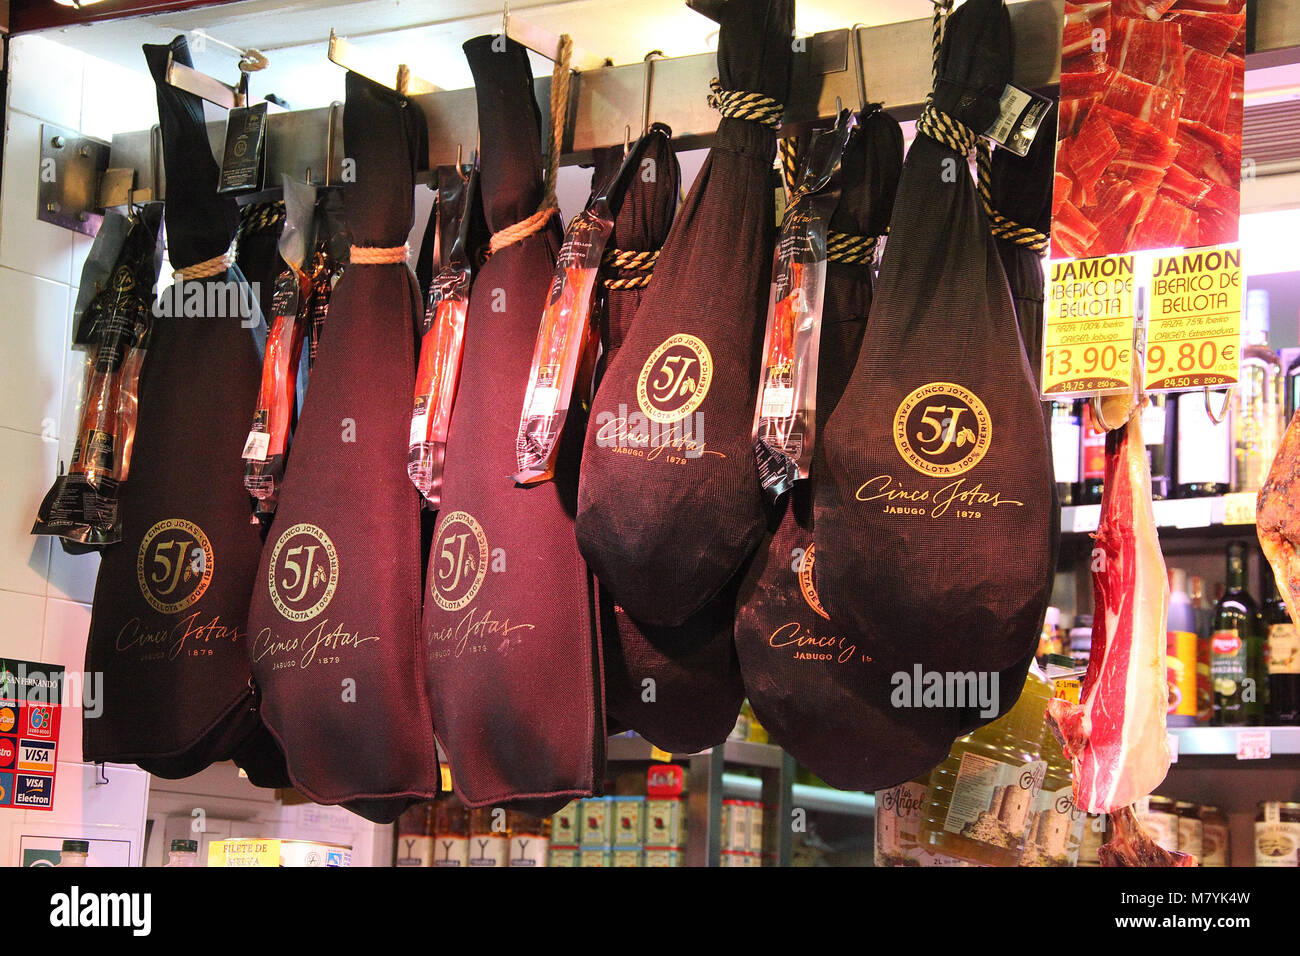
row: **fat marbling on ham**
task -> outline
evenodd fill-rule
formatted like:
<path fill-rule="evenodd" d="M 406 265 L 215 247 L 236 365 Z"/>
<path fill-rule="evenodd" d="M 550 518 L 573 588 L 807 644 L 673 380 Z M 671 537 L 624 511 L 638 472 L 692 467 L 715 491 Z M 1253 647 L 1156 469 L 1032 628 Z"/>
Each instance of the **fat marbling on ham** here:
<path fill-rule="evenodd" d="M 1056 698 L 1049 703 L 1048 716 L 1074 766 L 1074 804 L 1089 813 L 1112 813 L 1150 794 L 1165 777 L 1170 761 L 1166 732 L 1166 614 L 1170 591 L 1151 504 L 1151 479 L 1137 411 L 1128 395 L 1105 398 L 1101 409 L 1106 422 L 1122 421 L 1127 410 L 1132 412 L 1126 424 L 1108 433 L 1102 512 L 1092 559 L 1095 609 L 1091 656 L 1079 704 Z"/>

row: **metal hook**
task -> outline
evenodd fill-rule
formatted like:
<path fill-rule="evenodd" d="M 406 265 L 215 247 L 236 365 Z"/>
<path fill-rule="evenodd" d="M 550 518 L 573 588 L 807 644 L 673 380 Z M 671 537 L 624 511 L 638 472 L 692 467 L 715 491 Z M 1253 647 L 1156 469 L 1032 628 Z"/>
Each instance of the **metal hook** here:
<path fill-rule="evenodd" d="M 1112 431 L 1124 424 L 1123 422 L 1116 425 L 1111 425 L 1107 423 L 1102 413 L 1102 406 L 1103 398 L 1099 393 L 1090 399 L 1095 420 L 1100 424 L 1105 431 Z"/>
<path fill-rule="evenodd" d="M 94 786 L 100 786 L 110 784 L 106 774 L 106 765 L 102 762 L 96 762 L 94 765 L 94 778 L 93 782 Z"/>
<path fill-rule="evenodd" d="M 456 164 L 458 175 L 462 165 L 463 145 L 459 143 L 457 145 L 457 155 Z"/>
<path fill-rule="evenodd" d="M 1221 424 L 1227 417 L 1229 403 L 1231 399 L 1231 388 L 1224 391 L 1224 399 L 1220 411 L 1217 416 L 1213 411 L 1210 402 L 1210 390 L 1208 386 L 1203 386 L 1203 394 L 1205 409 L 1208 416 L 1215 425 Z"/>
<path fill-rule="evenodd" d="M 648 133 L 650 125 L 654 64 L 655 60 L 664 56 L 663 50 L 652 50 L 646 54 L 643 60 L 645 64 L 645 73 L 643 87 L 643 114 L 642 135 Z"/>
<path fill-rule="evenodd" d="M 630 125 L 625 125 L 625 137 L 623 147 L 623 155 L 625 159 L 630 150 Z"/>
<path fill-rule="evenodd" d="M 326 169 L 324 183 L 327 188 L 330 184 L 331 175 L 335 165 L 334 155 L 335 151 L 335 120 L 337 113 L 342 107 L 342 103 L 338 100 L 331 102 L 327 116 Z"/>
<path fill-rule="evenodd" d="M 859 101 L 859 112 L 865 112 L 867 104 L 867 98 L 865 78 L 865 72 L 860 42 L 859 30 L 867 25 L 860 22 L 854 24 L 850 29 L 850 37 L 854 58 L 854 62 Z"/>

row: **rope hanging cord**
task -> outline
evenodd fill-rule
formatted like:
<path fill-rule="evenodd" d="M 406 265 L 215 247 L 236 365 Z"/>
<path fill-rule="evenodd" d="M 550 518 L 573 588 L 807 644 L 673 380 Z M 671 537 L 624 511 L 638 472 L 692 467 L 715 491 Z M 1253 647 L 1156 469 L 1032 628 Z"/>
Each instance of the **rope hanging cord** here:
<path fill-rule="evenodd" d="M 350 247 L 350 264 L 355 265 L 367 264 L 372 265 L 382 264 L 405 263 L 409 261 L 409 244 L 405 244 L 395 247 L 363 247 L 354 245 Z"/>
<path fill-rule="evenodd" d="M 964 156 L 974 148 L 976 153 L 978 191 L 993 236 L 1011 241 L 1041 254 L 1047 250 L 1050 241 L 1046 235 L 1031 227 L 1024 226 L 1002 215 L 993 208 L 991 192 L 991 150 L 988 143 L 967 126 L 934 107 L 932 102 L 928 102 L 917 124 L 917 130 Z M 932 22 L 933 72 L 936 87 L 938 82 L 938 66 L 946 15 L 951 6 L 951 0 L 935 1 Z"/>
<path fill-rule="evenodd" d="M 494 253 L 537 232 L 545 226 L 551 216 L 559 213 L 556 195 L 556 182 L 564 132 L 567 122 L 571 70 L 572 38 L 567 34 L 562 34 L 552 76 L 550 104 L 550 140 L 547 148 L 545 189 L 543 197 L 536 212 L 523 220 L 494 233 L 490 238 L 489 253 Z"/>
<path fill-rule="evenodd" d="M 614 249 L 607 249 L 603 255 L 602 266 L 607 268 L 638 271 L 640 275 L 616 278 L 607 278 L 602 281 L 605 288 L 612 290 L 620 290 L 646 287 L 650 283 L 652 271 L 659 254 L 658 250 L 640 252 Z"/>
<path fill-rule="evenodd" d="M 830 231 L 827 235 L 827 261 L 849 264 L 868 264 L 873 261 L 878 242 L 878 237 L 860 235 Z"/>
<path fill-rule="evenodd" d="M 709 106 L 719 111 L 721 117 L 755 121 L 774 129 L 779 128 L 784 110 L 784 106 L 768 96 L 757 93 L 722 89 L 719 80 L 715 76 L 710 83 L 712 91 L 708 97 Z"/>
<path fill-rule="evenodd" d="M 1041 254 L 1047 251 L 1049 244 L 1048 236 L 1034 228 L 1022 225 L 1002 215 L 993 206 L 991 191 L 991 151 L 981 142 L 981 147 L 977 154 L 978 188 L 984 210 L 990 222 L 990 232 L 995 236 L 1026 247 Z"/>
<path fill-rule="evenodd" d="M 187 266 L 173 271 L 173 280 L 192 280 L 212 277 L 224 274 L 234 264 L 236 256 L 236 245 L 233 241 L 231 245 L 225 252 L 220 255 L 193 265 Z"/>

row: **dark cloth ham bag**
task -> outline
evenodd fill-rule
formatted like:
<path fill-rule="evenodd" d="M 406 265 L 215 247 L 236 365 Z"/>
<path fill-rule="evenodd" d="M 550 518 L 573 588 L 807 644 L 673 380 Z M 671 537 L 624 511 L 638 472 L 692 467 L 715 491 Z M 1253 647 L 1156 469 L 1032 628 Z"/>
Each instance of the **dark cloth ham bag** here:
<path fill-rule="evenodd" d="M 732 638 L 735 587 L 731 585 L 678 627 L 657 627 L 636 622 L 602 586 L 599 591 L 599 625 L 604 658 L 605 698 L 611 732 L 630 728 L 666 752 L 695 752 L 722 742 L 734 727 L 744 695 Z M 600 290 L 602 353 L 598 373 L 603 371 L 620 351 L 653 275 L 645 255 L 658 252 L 671 225 L 680 190 L 680 169 L 667 137 L 656 141 L 645 154 L 652 176 L 638 175 L 631 185 L 618 212 L 606 252 L 607 267 Z M 598 187 L 617 171 L 624 158 L 620 147 L 598 153 L 592 186 Z M 591 421 L 597 443 L 616 439 L 621 426 L 617 415 Z"/>
<path fill-rule="evenodd" d="M 349 72 L 344 117 L 345 154 L 355 162 L 356 180 L 344 185 L 344 203 L 354 245 L 351 262 L 333 290 L 326 324 L 254 587 L 248 622 L 254 675 L 263 695 L 263 718 L 285 752 L 294 786 L 317 803 L 340 804 L 373 821 L 391 822 L 408 806 L 438 793 L 438 772 L 418 645 L 420 576 L 418 496 L 405 471 L 419 295 L 402 247 L 412 226 L 415 171 L 428 146 L 423 114 L 396 93 Z"/>
<path fill-rule="evenodd" d="M 594 629 L 594 587 L 573 536 L 578 460 L 585 425 L 572 406 L 558 449 L 553 479 L 516 486 L 516 440 L 533 354 L 561 240 L 554 215 L 542 229 L 496 250 L 476 274 L 470 297 L 459 382 L 447 437 L 441 506 L 429 558 L 422 626 L 435 729 L 449 760 L 456 793 L 468 807 L 504 803 L 544 816 L 575 797 L 591 794 L 603 773 L 604 727 L 599 648 Z M 526 50 L 517 43 L 483 35 L 463 46 L 475 81 L 481 145 L 480 188 L 487 224 L 495 233 L 533 216 L 542 197 L 540 119 Z"/>
<path fill-rule="evenodd" d="M 868 789 L 915 777 L 943 759 L 958 731 L 952 712 L 927 711 L 920 720 L 890 704 L 891 686 L 820 604 L 816 579 L 821 557 L 814 545 L 813 489 L 821 479 L 823 461 L 815 446 L 811 474 L 778 500 L 775 524 L 740 588 L 735 635 L 747 695 L 757 717 L 775 742 L 823 780 L 842 789 Z M 841 163 L 841 197 L 831 221 L 816 397 L 817 425 L 824 426 L 845 388 L 861 347 L 872 296 L 872 254 L 861 254 L 862 241 L 883 234 L 889 224 L 903 159 L 903 136 L 897 121 L 880 111 L 861 117 L 859 128 L 846 147 Z"/>
<path fill-rule="evenodd" d="M 996 246 L 1005 270 L 1025 353 L 1037 386 L 1041 359 L 1045 280 L 1043 257 L 1047 247 L 1046 234 L 1050 226 L 1057 114 L 1055 106 L 1045 116 L 1028 154 L 1023 158 L 1007 148 L 993 151 L 989 184 L 992 227 Z M 999 674 L 999 716 L 1014 705 L 1037 649 L 1028 650 L 1023 659 Z M 1053 482 L 1052 491 L 1054 525 L 1051 537 L 1052 551 L 1051 566 L 1055 568 L 1059 543 L 1059 502 Z M 978 709 L 967 708 L 962 715 L 961 727 L 964 734 L 988 722 Z M 1050 406 L 1040 402 L 1048 437 L 1047 452 L 1051 463 Z"/>
<path fill-rule="evenodd" d="M 1053 574 L 1053 482 L 1042 415 L 1002 266 L 967 165 L 975 134 L 991 125 L 1012 66 L 1010 22 L 1001 0 L 969 0 L 950 17 L 939 63 L 939 83 L 906 159 L 862 350 L 848 386 L 824 433 L 825 467 L 816 486 L 816 564 L 820 601 L 844 636 L 872 659 L 881 681 L 902 686 L 932 673 L 990 674 L 1023 661 L 1036 641 Z M 923 721 L 930 707 L 906 709 L 909 720 Z"/>
<path fill-rule="evenodd" d="M 731 0 L 722 7 L 718 55 L 721 119 L 713 146 L 670 231 L 623 347 L 610 363 L 593 402 L 593 414 L 630 418 L 627 442 L 601 445 L 594 430 L 586 437 L 576 530 L 582 553 L 619 604 L 638 621 L 658 626 L 678 626 L 698 611 L 733 578 L 764 535 L 767 510 L 754 461 L 752 436 L 754 399 L 771 276 L 774 216 L 771 175 L 777 140 L 773 125 L 789 88 L 792 59 L 793 0 Z M 769 97 L 767 113 L 733 113 L 732 91 Z"/>
<path fill-rule="evenodd" d="M 241 421 L 257 393 L 259 367 L 253 339 L 239 305 L 248 288 L 238 270 L 225 259 L 239 220 L 235 201 L 216 194 L 218 169 L 212 158 L 200 99 L 165 82 L 168 52 L 181 64 L 191 63 L 184 37 L 165 45 L 145 45 L 145 55 L 156 83 L 167 187 L 165 218 L 171 265 L 179 271 L 208 263 L 204 277 L 183 278 L 156 303 L 149 346 L 141 373 L 138 420 L 129 476 L 119 492 L 123 521 L 122 542 L 105 549 L 96 585 L 86 662 L 87 672 L 103 672 L 103 713 L 84 720 L 83 753 L 86 761 L 130 762 L 164 778 L 186 777 L 231 756 L 258 730 L 259 720 L 248 665 L 246 616 L 261 543 L 240 478 Z M 255 782 L 278 782 L 276 753 L 263 751 L 250 775 Z M 211 311 L 213 301 L 236 307 Z"/>

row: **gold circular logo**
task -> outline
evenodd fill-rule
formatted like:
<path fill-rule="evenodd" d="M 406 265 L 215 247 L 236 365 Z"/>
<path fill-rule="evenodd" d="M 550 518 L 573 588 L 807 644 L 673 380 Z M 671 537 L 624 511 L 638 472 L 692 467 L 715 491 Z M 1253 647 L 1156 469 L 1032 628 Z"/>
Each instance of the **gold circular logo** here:
<path fill-rule="evenodd" d="M 137 557 L 137 582 L 143 596 L 154 609 L 164 614 L 172 614 L 190 607 L 200 599 L 210 585 L 214 568 L 214 553 L 211 543 L 200 527 L 185 519 L 174 518 L 161 521 L 151 527 L 142 540 Z"/>
<path fill-rule="evenodd" d="M 667 424 L 681 420 L 694 411 L 703 401 L 708 391 L 712 375 L 712 359 L 705 342 L 694 336 L 682 333 L 672 336 L 659 345 L 645 362 L 638 379 L 637 399 L 642 412 L 653 421 Z"/>
<path fill-rule="evenodd" d="M 268 567 L 268 585 L 271 598 L 278 611 L 287 619 L 299 622 L 312 619 L 327 607 L 336 590 L 340 571 L 338 554 L 332 541 L 322 529 L 309 523 L 299 523 L 285 530 L 274 547 Z"/>
<path fill-rule="evenodd" d="M 821 605 L 814 585 L 813 574 L 815 555 L 815 548 L 814 544 L 809 544 L 800 563 L 798 579 L 801 592 L 805 600 L 814 611 L 823 618 L 829 620 L 829 616 Z"/>
<path fill-rule="evenodd" d="M 486 535 L 474 516 L 462 511 L 445 514 L 439 525 L 432 545 L 430 574 L 432 596 L 439 607 L 448 612 L 457 611 L 470 603 L 478 592 L 488 569 L 489 554 Z"/>
<path fill-rule="evenodd" d="M 983 458 L 991 443 L 992 423 L 987 409 L 975 394 L 962 386 L 947 382 L 932 382 L 911 392 L 899 406 L 894 417 L 893 434 L 897 451 L 913 469 L 928 476 L 939 477 L 960 475 L 973 467 Z"/>

